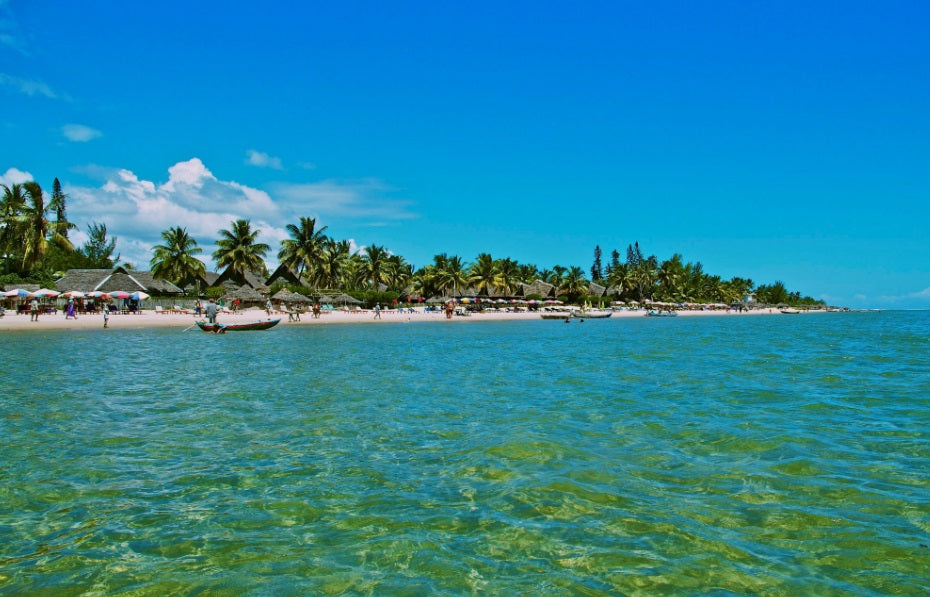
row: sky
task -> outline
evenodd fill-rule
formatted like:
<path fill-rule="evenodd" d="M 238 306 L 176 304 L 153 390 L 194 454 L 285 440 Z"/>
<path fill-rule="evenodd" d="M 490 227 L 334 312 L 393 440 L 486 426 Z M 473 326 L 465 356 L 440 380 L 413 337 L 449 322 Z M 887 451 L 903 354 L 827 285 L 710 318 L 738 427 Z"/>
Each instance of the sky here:
<path fill-rule="evenodd" d="M 68 196 L 68 217 L 80 226 L 79 245 L 90 223 L 105 223 L 123 259 L 145 270 L 163 230 L 185 227 L 209 256 L 220 231 L 239 218 L 249 219 L 275 257 L 286 225 L 311 216 L 333 238 L 383 246 L 420 268 L 441 252 L 473 262 L 480 252 L 546 268 L 577 265 L 589 271 L 596 245 L 607 255 L 638 241 L 644 253 L 702 263 L 708 273 L 786 286 L 837 306 L 930 309 L 930 2 L 910 2 L 481 2 L 95 2 L 0 0 L 0 183 L 36 180 L 48 192 L 57 176 Z"/>

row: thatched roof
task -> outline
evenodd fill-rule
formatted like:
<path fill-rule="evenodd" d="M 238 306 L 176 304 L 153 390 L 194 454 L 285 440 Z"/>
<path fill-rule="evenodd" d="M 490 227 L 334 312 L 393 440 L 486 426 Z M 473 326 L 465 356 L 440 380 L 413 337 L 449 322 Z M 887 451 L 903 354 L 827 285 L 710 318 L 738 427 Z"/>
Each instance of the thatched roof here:
<path fill-rule="evenodd" d="M 522 296 L 537 295 L 544 297 L 551 297 L 555 295 L 554 291 L 555 286 L 538 279 L 530 284 L 521 283 L 521 292 Z"/>
<path fill-rule="evenodd" d="M 264 296 L 256 290 L 248 286 L 244 286 L 237 288 L 226 294 L 226 298 L 234 300 L 238 298 L 241 301 L 260 301 L 264 300 Z"/>
<path fill-rule="evenodd" d="M 122 267 L 118 267 L 112 270 L 108 269 L 74 269 L 68 270 L 63 277 L 56 281 L 56 286 L 65 291 L 74 290 L 84 292 L 100 291 L 104 292 L 122 290 L 129 292 L 140 290 L 150 294 L 182 294 L 182 290 L 170 282 L 155 278 L 150 271 L 128 270 Z"/>
<path fill-rule="evenodd" d="M 279 281 L 302 286 L 307 285 L 305 280 L 302 280 L 300 276 L 292 269 L 283 264 L 280 264 L 264 283 L 267 286 L 272 286 L 275 282 Z"/>
<path fill-rule="evenodd" d="M 324 302 L 332 304 L 361 304 L 361 301 L 345 293 L 342 293 L 337 295 L 329 297 L 330 296 L 321 297 L 320 302 Z"/>
<path fill-rule="evenodd" d="M 224 286 L 231 289 L 246 285 L 258 290 L 267 289 L 263 277 L 260 273 L 252 272 L 246 272 L 242 274 L 236 271 L 231 267 L 226 268 L 211 285 L 211 287 Z"/>
<path fill-rule="evenodd" d="M 312 302 L 309 298 L 299 293 L 293 292 L 286 288 L 284 288 L 271 297 L 275 301 L 311 303 Z"/>
<path fill-rule="evenodd" d="M 604 296 L 605 291 L 607 290 L 606 287 L 600 285 L 593 282 L 589 283 L 589 294 L 595 296 L 599 297 Z"/>

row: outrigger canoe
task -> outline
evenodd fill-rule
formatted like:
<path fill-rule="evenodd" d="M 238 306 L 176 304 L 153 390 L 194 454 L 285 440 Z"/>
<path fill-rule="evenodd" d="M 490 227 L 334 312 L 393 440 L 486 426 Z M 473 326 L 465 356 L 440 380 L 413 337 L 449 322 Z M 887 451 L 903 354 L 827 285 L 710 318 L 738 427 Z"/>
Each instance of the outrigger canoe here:
<path fill-rule="evenodd" d="M 282 321 L 278 318 L 244 323 L 214 324 L 202 321 L 195 322 L 199 328 L 205 332 L 222 333 L 229 331 L 253 331 L 270 329 Z"/>

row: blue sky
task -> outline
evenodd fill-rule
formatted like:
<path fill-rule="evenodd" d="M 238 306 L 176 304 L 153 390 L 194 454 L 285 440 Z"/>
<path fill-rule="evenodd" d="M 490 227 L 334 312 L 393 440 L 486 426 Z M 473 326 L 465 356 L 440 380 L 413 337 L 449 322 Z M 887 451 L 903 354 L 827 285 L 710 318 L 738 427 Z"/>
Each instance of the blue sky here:
<path fill-rule="evenodd" d="M 838 304 L 859 307 L 930 307 L 930 35 L 930 4 L 923 2 L 584 2 L 580 3 L 238 2 L 79 3 L 60 1 L 0 0 L 0 183 L 35 179 L 48 190 L 57 176 L 69 195 L 69 216 L 85 230 L 89 222 L 106 222 L 124 259 L 144 268 L 162 229 L 185 225 L 209 255 L 218 232 L 239 217 L 249 218 L 274 248 L 300 216 L 314 217 L 335 238 L 385 246 L 420 267 L 442 251 L 472 261 L 481 251 L 539 266 L 590 266 L 595 244 L 607 254 L 638 240 L 645 253 L 665 259 L 677 252 L 716 275 L 749 277 L 758 283 L 785 282 L 788 288 Z"/>

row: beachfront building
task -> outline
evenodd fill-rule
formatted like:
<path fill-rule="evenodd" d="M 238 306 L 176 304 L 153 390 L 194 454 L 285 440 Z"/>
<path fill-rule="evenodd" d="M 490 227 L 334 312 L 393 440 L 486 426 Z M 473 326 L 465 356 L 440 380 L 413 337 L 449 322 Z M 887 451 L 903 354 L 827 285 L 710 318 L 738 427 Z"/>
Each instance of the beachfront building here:
<path fill-rule="evenodd" d="M 534 296 L 538 296 L 544 299 L 556 297 L 556 287 L 553 285 L 538 279 L 530 284 L 522 283 L 519 292 L 520 296 L 525 297 Z"/>
<path fill-rule="evenodd" d="M 113 269 L 70 269 L 54 283 L 60 291 L 77 291 L 85 293 L 98 291 L 103 292 L 125 291 L 130 293 L 140 291 L 153 295 L 167 296 L 172 295 L 183 295 L 183 290 L 174 284 L 166 280 L 155 278 L 150 271 L 132 270 L 119 266 Z"/>

